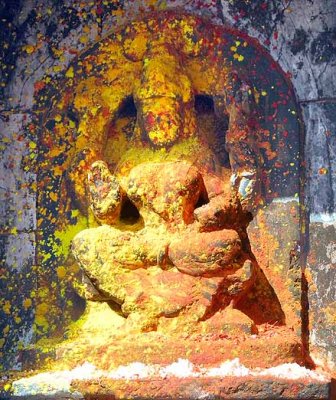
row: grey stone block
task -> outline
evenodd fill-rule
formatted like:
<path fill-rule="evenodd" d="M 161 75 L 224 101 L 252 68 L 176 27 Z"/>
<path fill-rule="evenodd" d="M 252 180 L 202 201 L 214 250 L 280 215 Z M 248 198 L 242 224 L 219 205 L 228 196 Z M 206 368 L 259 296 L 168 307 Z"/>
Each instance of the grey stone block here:
<path fill-rule="evenodd" d="M 221 2 L 223 10 L 223 17 L 225 21 L 233 26 L 244 30 L 250 35 L 260 40 L 269 50 L 274 59 L 278 61 L 283 70 L 289 73 L 299 99 L 303 100 L 316 99 L 320 97 L 334 97 L 336 90 L 336 75 L 334 38 L 336 26 L 334 16 L 336 0 L 311 0 L 304 8 L 300 0 L 272 4 L 266 3 L 266 7 L 262 8 L 262 2 L 233 2 L 225 0 Z"/>
<path fill-rule="evenodd" d="M 328 104 L 308 104 L 303 107 L 304 118 L 306 123 L 305 129 L 306 131 L 306 145 L 305 147 L 307 175 L 306 201 L 311 213 L 333 213 L 336 208 L 336 137 L 334 133 L 336 128 L 336 102 Z"/>
<path fill-rule="evenodd" d="M 1 134 L 0 145 L 0 151 L 1 155 L 0 164 L 0 215 L 1 219 L 0 228 L 2 232 L 10 233 L 14 228 L 15 231 L 26 231 L 36 229 L 36 175 L 31 169 L 30 165 L 25 160 L 26 156 L 28 161 L 30 153 L 35 150 L 36 144 L 25 136 L 25 126 L 30 122 L 30 116 L 27 114 L 9 114 L 5 120 L 0 120 L 0 130 Z"/>
<path fill-rule="evenodd" d="M 333 222 L 312 222 L 309 227 L 310 237 L 310 252 L 308 257 L 307 274 L 309 286 L 310 317 L 311 325 L 310 334 L 313 356 L 317 362 L 326 362 L 332 369 L 336 368 L 336 326 L 335 322 L 336 310 L 336 215 Z"/>

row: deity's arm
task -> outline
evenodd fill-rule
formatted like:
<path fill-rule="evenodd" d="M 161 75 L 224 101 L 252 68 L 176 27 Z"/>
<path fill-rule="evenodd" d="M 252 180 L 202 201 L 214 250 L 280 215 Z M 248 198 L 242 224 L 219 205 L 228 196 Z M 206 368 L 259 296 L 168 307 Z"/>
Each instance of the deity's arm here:
<path fill-rule="evenodd" d="M 107 165 L 104 161 L 98 160 L 93 163 L 88 173 L 88 182 L 90 205 L 93 212 L 97 219 L 101 222 L 110 224 L 114 222 L 119 216 L 122 204 L 122 190 L 116 177 L 112 174 L 111 174 Z"/>
<path fill-rule="evenodd" d="M 236 190 L 228 185 L 226 190 L 210 199 L 208 204 L 207 204 L 194 210 L 194 216 L 199 226 L 199 231 L 212 231 L 224 229 L 234 229 L 238 230 L 243 227 L 247 226 L 250 220 L 249 216 L 243 210 L 239 200 L 239 197 Z"/>
<path fill-rule="evenodd" d="M 230 161 L 232 172 L 231 181 L 232 185 L 238 192 L 242 206 L 244 211 L 253 212 L 259 203 L 260 189 L 260 173 L 261 159 L 258 147 L 258 133 L 260 129 L 259 122 L 260 117 L 258 113 L 253 93 L 253 88 L 248 84 L 239 79 L 238 74 L 232 73 L 229 78 L 226 96 L 226 109 L 229 115 L 229 125 L 226 137 L 226 148 L 229 154 Z"/>
<path fill-rule="evenodd" d="M 100 159 L 100 154 L 94 149 L 86 147 L 82 149 L 76 149 L 75 154 L 72 155 L 70 159 L 70 164 L 67 170 L 67 175 L 66 173 L 67 181 L 67 187 L 68 193 L 71 198 L 74 205 L 76 207 L 85 215 L 87 215 L 89 206 L 88 181 L 88 174 L 91 166 L 95 161 Z"/>

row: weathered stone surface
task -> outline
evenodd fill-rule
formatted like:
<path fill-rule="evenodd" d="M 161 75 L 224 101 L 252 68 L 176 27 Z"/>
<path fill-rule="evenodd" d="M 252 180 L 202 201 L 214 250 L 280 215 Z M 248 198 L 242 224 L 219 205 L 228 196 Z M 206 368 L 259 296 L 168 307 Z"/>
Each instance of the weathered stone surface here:
<path fill-rule="evenodd" d="M 247 83 L 250 75 L 249 65 L 256 67 L 249 52 L 264 52 L 254 43 L 234 32 L 209 25 L 204 39 L 203 22 L 190 16 L 182 17 L 167 13 L 150 15 L 145 23 L 136 21 L 119 34 L 115 33 L 102 40 L 101 45 L 88 50 L 83 59 L 70 67 L 72 72 L 61 91 L 62 116 L 53 110 L 44 126 L 57 141 L 69 133 L 67 108 L 72 107 L 81 132 L 74 149 L 74 159 L 88 147 L 102 158 L 90 166 L 88 183 L 92 210 L 98 221 L 110 224 L 85 230 L 74 236 L 72 250 L 85 276 L 100 295 L 88 292 L 89 299 L 107 299 L 116 306 L 123 315 L 136 322 L 141 330 L 156 329 L 160 318 L 179 317 L 180 322 L 200 322 L 232 304 L 257 324 L 285 324 L 286 319 L 276 294 L 278 286 L 290 296 L 283 275 L 278 274 L 272 288 L 251 252 L 246 227 L 260 204 L 277 195 L 275 174 L 281 174 L 292 192 L 298 185 L 298 177 L 286 168 L 282 161 L 276 162 L 277 148 L 286 147 L 281 135 L 284 126 L 280 121 L 285 117 L 291 134 L 291 152 L 287 157 L 294 157 L 296 167 L 298 124 L 291 90 L 279 71 L 273 67 L 270 59 L 264 64 L 256 58 L 269 75 L 255 74 L 255 85 L 262 85 L 264 96 L 276 102 L 277 114 L 272 115 L 264 102 L 258 100 L 258 88 Z M 231 165 L 220 162 L 226 157 L 216 147 L 217 123 L 229 114 L 229 123 L 226 134 L 226 151 Z M 200 121 L 196 105 L 198 91 L 216 99 L 216 104 L 203 102 L 209 109 Z M 100 59 L 101 70 L 91 70 L 92 77 L 83 74 L 82 65 Z M 87 181 L 74 174 L 74 186 L 86 187 Z M 146 24 L 161 30 L 160 38 L 148 32 Z M 213 57 L 220 57 L 224 63 L 221 71 L 212 63 Z M 105 55 L 119 52 L 124 57 L 113 59 Z M 182 32 L 180 36 L 170 30 L 171 23 Z M 207 80 L 200 83 L 200 72 L 207 73 Z M 147 47 L 136 45 L 140 39 L 148 42 Z M 272 75 L 278 83 L 279 90 L 272 86 Z M 185 34 L 186 26 L 193 35 L 193 40 Z M 241 44 L 241 40 L 246 40 L 237 53 L 233 54 Z M 214 50 L 213 43 L 217 43 L 221 50 Z M 113 80 L 117 72 L 120 77 L 118 81 Z M 299 229 L 299 220 L 292 229 Z M 102 79 L 102 70 L 108 81 Z M 231 65 L 234 61 L 238 73 Z"/>
<path fill-rule="evenodd" d="M 113 223 L 114 220 L 119 217 L 122 203 L 122 197 L 120 185 L 115 177 L 110 174 L 106 163 L 97 161 L 97 162 L 93 164 L 90 172 L 87 177 L 90 194 L 91 205 L 96 218 L 105 223 Z"/>
<path fill-rule="evenodd" d="M 33 267 L 35 263 L 36 196 L 36 175 L 26 167 L 25 163 L 34 152 L 34 144 L 25 137 L 25 128 L 30 120 L 30 116 L 26 114 L 7 114 L 0 122 L 1 137 L 0 142 L 0 152 L 1 156 L 0 165 L 0 270 L 0 337 L 0 347 L 1 369 L 11 366 L 17 369 L 22 367 L 19 349 L 28 344 L 33 339 L 32 325 L 34 314 L 34 306 L 31 291 L 36 287 L 36 276 Z"/>
<path fill-rule="evenodd" d="M 74 388 L 83 394 L 84 399 L 114 399 L 118 400 L 131 399 L 181 399 L 185 400 L 202 398 L 209 399 L 232 400 L 230 399 L 249 400 L 278 400 L 282 399 L 291 400 L 328 400 L 329 396 L 330 388 L 329 384 L 323 383 L 294 382 L 269 379 L 238 378 L 234 378 L 210 379 L 201 378 L 195 379 L 190 378 L 149 381 L 137 381 L 136 385 L 128 384 L 124 382 L 114 382 L 107 380 L 94 381 L 87 384 L 74 383 Z"/>
<path fill-rule="evenodd" d="M 336 99 L 334 103 L 318 104 L 307 104 L 303 105 L 303 110 L 306 121 L 306 146 L 307 180 L 306 203 L 313 220 L 315 213 L 318 220 L 318 215 L 322 213 L 331 214 L 335 212 L 336 206 L 336 138 L 335 134 L 336 128 L 336 122 L 335 118 L 336 112 Z"/>
<path fill-rule="evenodd" d="M 42 79 L 45 75 L 56 76 L 60 74 L 79 51 L 83 50 L 88 43 L 93 43 L 98 33 L 97 23 L 93 19 L 90 10 L 94 8 L 94 4 L 81 6 L 81 4 L 75 4 L 68 0 L 52 4 L 37 1 L 33 3 L 22 1 L 17 2 L 15 9 L 7 11 L 5 21 L 9 24 L 8 28 L 15 39 L 14 43 L 8 40 L 4 53 L 4 61 L 14 67 L 3 76 L 3 80 L 6 84 L 3 95 L 4 109 L 32 110 L 34 105 L 34 97 L 39 88 Z M 90 23 L 85 23 L 86 17 L 91 19 Z"/>
<path fill-rule="evenodd" d="M 0 329 L 1 333 L 0 346 L 0 353 L 3 369 L 10 367 L 17 369 L 22 368 L 22 360 L 20 356 L 20 349 L 29 344 L 33 338 L 33 334 L 32 325 L 34 317 L 34 300 L 31 295 L 36 288 L 36 274 L 33 268 L 35 257 L 35 235 L 31 233 L 18 233 L 15 235 L 0 235 L 0 261 L 1 265 L 0 272 L 1 276 L 0 283 L 1 307 L 0 314 Z"/>
<path fill-rule="evenodd" d="M 6 95 L 1 100 L 5 106 L 31 110 L 34 91 L 38 92 L 43 83 L 41 79 L 46 73 L 55 76 L 59 75 L 75 54 L 120 22 L 130 19 L 154 8 L 174 8 L 180 6 L 193 13 L 211 18 L 215 22 L 231 24 L 260 39 L 294 82 L 296 92 L 300 100 L 318 102 L 305 107 L 304 118 L 308 133 L 306 153 L 309 168 L 307 175 L 310 181 L 309 200 L 314 219 L 320 217 L 318 213 L 334 212 L 335 192 L 333 175 L 335 158 L 333 137 L 334 121 L 332 100 L 335 95 L 334 33 L 335 29 L 334 12 L 335 0 L 310 0 L 305 7 L 297 0 L 282 3 L 250 1 L 190 1 L 182 3 L 174 1 L 161 2 L 126 1 L 121 4 L 117 2 L 97 5 L 92 2 L 75 4 L 69 0 L 53 3 L 36 1 L 32 2 L 17 1 L 9 6 L 4 2 L 0 3 L 1 10 L 5 10 L 3 35 L 4 45 L 1 49 L 4 62 L 2 80 Z M 5 231 L 14 229 L 23 230 L 35 227 L 34 206 L 34 197 L 29 194 L 26 185 L 30 186 L 34 179 L 24 177 L 22 186 L 22 171 L 18 170 L 12 181 L 12 172 L 6 172 L 5 178 L 12 182 L 5 191 L 1 208 L 5 215 L 2 219 Z M 326 251 L 324 241 L 319 241 L 319 233 L 314 236 L 314 247 L 313 254 L 309 266 L 313 271 L 314 280 L 324 286 L 326 270 L 315 265 L 315 251 L 320 254 Z M 313 343 L 319 342 L 323 348 L 329 348 L 333 338 L 323 334 L 323 328 L 314 331 Z M 312 225 L 311 232 L 317 231 L 324 235 L 324 227 L 319 225 Z M 313 309 L 317 300 L 313 291 L 311 299 Z M 326 333 L 330 331 L 328 320 L 323 323 Z M 56 276 L 56 269 L 48 270 L 47 275 Z M 285 182 L 279 187 L 280 197 L 284 192 Z M 58 273 L 63 277 L 64 267 L 59 266 Z M 14 146 L 11 154 L 22 151 Z M 282 159 L 286 161 L 287 148 L 283 153 Z M 323 217 L 333 221 L 333 215 Z M 332 242 L 328 236 L 324 238 L 328 243 Z M 321 297 L 328 297 L 321 289 Z M 297 166 L 289 168 L 297 172 Z M 328 228 L 327 233 L 335 234 Z M 21 188 L 18 192 L 18 181 Z M 326 287 L 326 292 L 331 293 Z"/>
<path fill-rule="evenodd" d="M 1 156 L 0 165 L 0 175 L 1 179 L 0 194 L 0 213 L 1 217 L 0 228 L 2 234 L 7 233 L 8 235 L 12 231 L 31 231 L 36 229 L 36 175 L 29 168 L 29 161 L 34 159 L 36 145 L 26 137 L 25 130 L 30 121 L 30 116 L 27 114 L 7 114 L 0 122 L 1 139 L 0 140 L 0 152 Z"/>
<path fill-rule="evenodd" d="M 302 7 L 300 0 L 295 0 L 281 4 L 266 4 L 255 1 L 241 1 L 233 2 L 222 0 L 223 17 L 227 23 L 245 31 L 252 36 L 258 38 L 269 50 L 272 55 L 280 64 L 284 71 L 288 72 L 293 81 L 299 100 L 312 100 L 320 98 L 334 97 L 336 89 L 335 72 L 335 65 L 332 60 L 335 53 L 334 35 L 335 23 L 333 16 L 333 12 L 335 5 L 335 0 L 326 0 L 322 2 L 317 0 L 310 0 L 306 7 Z"/>
<path fill-rule="evenodd" d="M 328 104 L 308 104 L 304 106 L 304 113 L 307 119 L 306 134 L 306 148 L 308 172 L 307 177 L 307 206 L 310 212 L 309 237 L 309 250 L 307 270 L 308 289 L 310 304 L 310 314 L 311 328 L 310 333 L 312 348 L 314 348 L 314 356 L 319 363 L 323 362 L 322 355 L 331 368 L 335 368 L 336 341 L 335 324 L 336 311 L 335 272 L 334 272 L 336 260 L 334 256 L 336 217 L 335 213 L 336 201 L 336 139 L 334 134 L 336 127 L 335 115 L 336 109 L 336 103 Z"/>
<path fill-rule="evenodd" d="M 317 363 L 323 362 L 323 356 L 328 363 L 331 369 L 335 369 L 336 339 L 336 295 L 335 280 L 336 258 L 336 222 L 314 222 L 312 221 L 309 226 L 310 238 L 310 251 L 308 259 L 307 274 L 309 292 L 310 308 L 310 320 L 311 328 L 310 333 L 313 356 Z"/>
<path fill-rule="evenodd" d="M 195 233 L 197 232 L 188 232 L 184 235 L 179 235 L 169 246 L 168 256 L 173 263 L 180 271 L 193 276 L 200 276 L 218 272 L 222 270 L 229 274 L 234 272 L 241 267 L 238 262 L 237 258 L 241 253 L 242 248 L 240 239 L 238 233 L 233 230 L 224 230 L 220 231 Z"/>
<path fill-rule="evenodd" d="M 1 392 L 3 399 L 12 400 L 23 399 L 97 399 L 113 400 L 135 399 L 198 399 L 202 398 L 230 400 L 234 399 L 247 400 L 331 400 L 332 390 L 329 382 L 308 377 L 298 377 L 294 379 L 281 377 L 277 378 L 270 374 L 264 373 L 258 377 L 251 373 L 242 377 L 237 375 L 217 377 L 209 376 L 194 377 L 181 376 L 171 376 L 168 365 L 164 373 L 165 367 L 161 369 L 162 376 L 157 376 L 149 378 L 143 378 L 143 373 L 138 371 L 139 376 L 131 379 L 113 378 L 108 377 L 104 374 L 98 378 L 83 378 L 66 379 L 65 371 L 37 375 L 27 379 L 16 380 L 13 384 L 14 394 L 10 395 L 9 391 Z M 51 381 L 48 386 L 46 379 L 48 374 Z M 49 393 L 46 387 L 50 388 Z"/>
<path fill-rule="evenodd" d="M 27 395 L 23 398 L 27 400 L 43 400 L 47 399 L 54 400 L 67 400 L 71 399 L 84 400 L 119 400 L 134 399 L 143 400 L 162 399 L 173 400 L 175 399 L 188 400 L 196 399 L 243 400 L 329 400 L 330 387 L 329 384 L 312 383 L 301 382 L 275 381 L 271 379 L 257 380 L 250 379 L 248 380 L 240 378 L 230 379 L 226 378 L 221 380 L 211 379 L 184 379 L 145 381 L 137 381 L 137 389 L 130 389 L 128 385 L 122 382 L 113 383 L 103 380 L 95 381 L 82 385 L 74 385 L 80 387 L 81 392 L 76 390 L 72 392 L 59 392 L 54 395 Z M 20 400 L 23 396 L 8 396 L 4 395 L 3 400 Z"/>
<path fill-rule="evenodd" d="M 311 227 L 306 230 L 306 234 L 313 236 L 305 240 L 310 243 L 312 253 L 308 257 L 308 266 L 307 277 L 309 285 L 310 310 L 312 310 L 311 322 L 314 327 L 311 332 L 311 341 L 314 346 L 318 343 L 327 360 L 334 369 L 335 357 L 331 355 L 335 346 L 334 334 L 330 334 L 334 324 L 333 320 L 335 295 L 325 284 L 335 285 L 335 278 L 330 269 L 322 266 L 332 264 L 320 264 L 316 260 L 316 254 L 324 254 L 333 241 L 334 232 L 330 224 L 335 224 L 335 117 L 336 89 L 335 79 L 336 75 L 334 59 L 335 55 L 335 27 L 334 10 L 336 6 L 335 0 L 317 1 L 310 1 L 305 8 L 300 1 L 287 2 L 281 5 L 267 4 L 256 2 L 232 2 L 222 1 L 224 18 L 234 26 L 244 29 L 251 35 L 260 39 L 270 51 L 273 56 L 288 73 L 293 82 L 297 96 L 301 102 L 306 135 L 305 142 L 305 173 L 307 181 L 305 195 L 305 203 L 311 214 Z M 321 308 L 328 310 L 329 319 L 317 317 Z M 325 229 L 320 222 L 325 221 L 329 226 Z M 313 277 L 314 283 L 310 283 Z"/>
<path fill-rule="evenodd" d="M 294 198 L 279 198 L 263 209 L 261 209 L 249 226 L 248 229 L 252 250 L 256 257 L 263 271 L 272 285 L 274 285 L 279 276 L 282 276 L 289 288 L 289 292 L 280 289 L 278 295 L 284 311 L 287 317 L 287 323 L 292 325 L 296 330 L 301 330 L 300 321 L 301 299 L 301 276 L 300 253 L 300 233 L 296 227 L 300 224 L 300 209 L 299 202 Z"/>

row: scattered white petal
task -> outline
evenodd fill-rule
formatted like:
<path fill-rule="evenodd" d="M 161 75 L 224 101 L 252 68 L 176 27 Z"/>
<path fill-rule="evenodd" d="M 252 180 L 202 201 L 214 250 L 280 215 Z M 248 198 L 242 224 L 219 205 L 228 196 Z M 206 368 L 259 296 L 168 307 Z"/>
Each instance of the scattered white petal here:
<path fill-rule="evenodd" d="M 194 371 L 194 367 L 192 363 L 188 360 L 184 359 L 178 359 L 178 361 L 169 365 L 165 367 L 161 367 L 159 371 L 159 375 L 162 377 L 173 376 L 181 378 L 198 376 L 198 374 Z"/>
<path fill-rule="evenodd" d="M 23 396 L 39 394 L 56 394 L 62 392 L 69 392 L 72 380 L 78 379 L 82 380 L 98 378 L 103 373 L 97 370 L 95 366 L 87 362 L 82 365 L 77 367 L 72 370 L 67 370 L 52 372 L 41 373 L 30 377 L 21 379 L 13 382 L 12 388 L 14 396 Z"/>
<path fill-rule="evenodd" d="M 239 377 L 242 376 L 246 376 L 252 373 L 251 372 L 248 368 L 247 368 L 241 364 L 238 358 L 236 358 L 232 360 L 228 360 L 221 364 L 220 367 L 207 370 L 206 375 L 206 376 L 213 377 L 235 376 Z"/>
<path fill-rule="evenodd" d="M 308 378 L 320 381 L 325 381 L 327 377 L 323 374 L 310 370 L 295 363 L 287 363 L 278 366 L 265 369 L 261 370 L 257 372 L 252 371 L 252 374 L 258 376 L 273 376 L 277 378 L 289 379 L 294 380 L 299 379 Z"/>
<path fill-rule="evenodd" d="M 147 379 L 155 377 L 167 378 L 172 377 L 182 378 L 193 377 L 224 377 L 228 376 L 243 377 L 247 376 L 256 377 L 267 376 L 276 379 L 286 379 L 290 380 L 305 379 L 309 379 L 322 382 L 327 382 L 331 379 L 325 374 L 310 370 L 295 363 L 289 363 L 265 369 L 250 369 L 241 364 L 238 358 L 226 361 L 216 368 L 199 368 L 186 359 L 181 359 L 167 366 L 151 365 L 147 365 L 140 362 L 136 362 L 123 366 L 111 371 L 103 371 L 98 369 L 93 365 L 87 362 L 71 370 L 41 373 L 33 376 L 15 381 L 12 386 L 13 395 L 20 397 L 39 394 L 47 394 L 52 395 L 60 393 L 71 393 L 70 387 L 73 380 L 85 380 L 102 378 L 115 379 Z"/>
<path fill-rule="evenodd" d="M 149 377 L 155 374 L 155 366 L 147 365 L 139 362 L 135 362 L 125 366 L 120 366 L 115 370 L 110 372 L 107 376 L 112 379 L 144 379 Z"/>

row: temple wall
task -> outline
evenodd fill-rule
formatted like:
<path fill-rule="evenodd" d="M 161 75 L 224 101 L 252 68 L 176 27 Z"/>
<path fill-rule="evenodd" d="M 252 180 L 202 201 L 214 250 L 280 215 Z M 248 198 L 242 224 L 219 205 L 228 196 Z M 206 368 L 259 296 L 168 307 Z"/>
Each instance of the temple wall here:
<path fill-rule="evenodd" d="M 302 251 L 305 255 L 310 318 L 310 343 L 314 359 L 328 360 L 332 367 L 336 362 L 336 299 L 335 286 L 336 250 L 336 131 L 336 37 L 335 0 L 296 0 L 280 2 L 244 1 L 135 1 L 55 1 L 28 0 L 12 2 L 0 1 L 2 46 L 0 132 L 1 171 L 0 201 L 1 225 L 0 230 L 2 270 L 0 289 L 3 293 L 0 312 L 2 357 L 4 368 L 21 368 L 20 348 L 34 341 L 33 319 L 35 315 L 44 312 L 33 304 L 39 289 L 36 283 L 36 236 L 39 226 L 36 216 L 37 191 L 36 170 L 32 166 L 38 162 L 36 145 L 31 139 L 34 132 L 30 132 L 35 93 L 39 92 L 42 77 L 47 74 L 56 77 L 65 72 L 71 60 L 83 50 L 115 27 L 132 18 L 141 18 L 141 13 L 155 9 L 178 9 L 208 17 L 215 23 L 228 25 L 239 29 L 260 41 L 288 75 L 294 86 L 304 121 L 305 142 L 302 148 L 306 178 L 304 200 L 310 221 L 305 228 Z"/>

